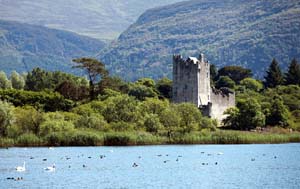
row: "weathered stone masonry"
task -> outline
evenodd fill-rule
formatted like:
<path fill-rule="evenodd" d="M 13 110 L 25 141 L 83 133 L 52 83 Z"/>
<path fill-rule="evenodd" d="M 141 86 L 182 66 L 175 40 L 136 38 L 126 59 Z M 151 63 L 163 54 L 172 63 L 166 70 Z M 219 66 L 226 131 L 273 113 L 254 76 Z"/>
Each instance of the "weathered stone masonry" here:
<path fill-rule="evenodd" d="M 204 59 L 204 55 L 200 54 L 199 58 L 191 57 L 185 60 L 179 55 L 173 55 L 173 102 L 176 103 L 186 102 L 190 102 L 194 104 L 201 109 L 204 115 L 217 119 L 220 121 L 225 117 L 223 114 L 225 110 L 231 107 L 235 106 L 235 97 L 234 93 L 224 90 L 219 90 L 213 89 L 210 85 L 210 64 Z"/>

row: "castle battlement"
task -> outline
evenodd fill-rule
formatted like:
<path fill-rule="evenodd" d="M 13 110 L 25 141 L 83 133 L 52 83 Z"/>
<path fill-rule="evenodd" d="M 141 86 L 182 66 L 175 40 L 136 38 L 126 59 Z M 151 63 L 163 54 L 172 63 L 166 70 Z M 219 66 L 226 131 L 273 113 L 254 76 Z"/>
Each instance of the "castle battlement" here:
<path fill-rule="evenodd" d="M 208 61 L 206 61 L 203 54 L 200 54 L 198 58 L 194 57 L 189 57 L 185 59 L 180 55 L 173 55 L 173 97 L 172 99 L 174 103 L 189 102 L 195 104 L 198 108 L 202 109 L 203 114 L 221 121 L 224 117 L 223 113 L 227 108 L 235 106 L 235 94 L 228 89 L 221 89 L 219 90 L 211 88 L 210 81 L 210 65 Z"/>

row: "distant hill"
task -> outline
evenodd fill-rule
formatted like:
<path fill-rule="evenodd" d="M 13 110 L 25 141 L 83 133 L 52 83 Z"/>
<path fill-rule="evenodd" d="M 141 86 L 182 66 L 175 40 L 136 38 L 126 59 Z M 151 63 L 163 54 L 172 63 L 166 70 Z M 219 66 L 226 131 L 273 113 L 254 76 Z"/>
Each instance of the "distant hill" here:
<path fill-rule="evenodd" d="M 103 40 L 109 40 L 116 39 L 119 35 L 122 32 L 126 29 L 147 9 L 182 1 L 183 0 L 0 0 L 0 19 L 5 20 L 16 21 L 31 24 L 40 25 L 52 28 L 66 30 L 91 37 Z"/>
<path fill-rule="evenodd" d="M 136 79 L 140 77 L 146 77 L 159 78 L 163 76 L 167 76 L 171 77 L 172 67 L 172 54 L 182 54 L 185 56 L 197 56 L 200 52 L 204 53 L 209 61 L 220 67 L 226 65 L 240 65 L 252 69 L 257 77 L 262 78 L 265 70 L 274 56 L 280 62 L 282 67 L 286 67 L 293 57 L 300 59 L 300 1 L 290 0 L 254 0 L 250 1 L 244 0 L 228 0 L 224 1 L 216 0 L 194 0 L 192 1 L 184 2 L 149 10 L 142 14 L 139 19 L 124 32 L 120 36 L 116 41 L 106 48 L 99 54 L 99 58 L 103 61 L 107 63 L 112 72 L 130 80 Z"/>
<path fill-rule="evenodd" d="M 28 71 L 35 67 L 40 67 L 49 70 L 59 70 L 69 72 L 74 72 L 71 68 L 71 60 L 76 57 L 89 56 L 95 55 L 98 51 L 104 47 L 105 43 L 98 40 L 83 36 L 70 32 L 52 29 L 44 27 L 25 24 L 14 22 L 0 20 L 0 70 L 4 70 L 7 74 L 14 70 L 21 72 Z"/>

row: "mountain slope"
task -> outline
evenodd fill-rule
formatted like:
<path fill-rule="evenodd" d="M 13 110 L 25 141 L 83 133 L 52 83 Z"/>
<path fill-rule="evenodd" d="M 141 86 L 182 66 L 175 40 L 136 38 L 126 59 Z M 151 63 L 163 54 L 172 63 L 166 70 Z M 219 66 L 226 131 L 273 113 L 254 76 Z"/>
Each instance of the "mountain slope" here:
<path fill-rule="evenodd" d="M 28 71 L 35 67 L 40 67 L 49 70 L 59 70 L 68 72 L 72 72 L 71 67 L 71 62 L 72 58 L 84 56 L 93 56 L 97 52 L 104 47 L 104 43 L 98 40 L 83 36 L 70 32 L 52 29 L 44 27 L 25 24 L 14 22 L 0 20 L 0 70 L 3 70 L 9 74 L 13 69 L 19 72 Z"/>
<path fill-rule="evenodd" d="M 153 7 L 165 5 L 181 1 L 182 0 L 125 0 L 64 0 L 0 0 L 0 18 L 4 20 L 17 21 L 30 24 L 40 25 L 53 28 L 71 31 L 84 35 L 100 39 L 111 40 L 117 38 L 119 34 L 125 30 L 129 25 L 135 22 L 138 17 L 146 10 Z"/>
<path fill-rule="evenodd" d="M 148 77 L 157 78 L 164 76 L 171 76 L 172 66 L 172 54 L 182 54 L 185 56 L 197 56 L 200 52 L 204 53 L 209 61 L 219 66 L 230 65 L 241 65 L 252 69 L 257 77 L 263 77 L 263 72 L 275 56 L 285 68 L 293 57 L 300 58 L 300 2 L 292 0 L 255 0 L 251 1 L 241 0 L 230 0 L 226 1 L 210 0 L 194 0 L 175 4 L 146 11 L 134 24 L 121 34 L 117 41 L 113 43 L 107 48 L 100 53 L 99 58 L 104 62 L 108 63 L 110 68 L 113 72 L 131 80 L 144 76 Z"/>

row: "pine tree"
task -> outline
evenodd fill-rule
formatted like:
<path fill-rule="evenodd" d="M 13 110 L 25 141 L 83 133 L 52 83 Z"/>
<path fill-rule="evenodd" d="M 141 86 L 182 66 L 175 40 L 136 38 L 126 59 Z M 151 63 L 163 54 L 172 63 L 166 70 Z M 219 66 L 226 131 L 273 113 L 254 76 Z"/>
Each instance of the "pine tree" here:
<path fill-rule="evenodd" d="M 288 71 L 285 75 L 285 84 L 288 85 L 300 85 L 300 66 L 296 59 L 294 58 L 290 64 L 289 67 Z"/>
<path fill-rule="evenodd" d="M 265 87 L 269 88 L 273 88 L 279 85 L 283 84 L 283 77 L 277 61 L 275 60 L 277 59 L 273 59 L 271 64 L 267 72 L 267 75 L 265 77 L 265 83 L 264 81 Z"/>

